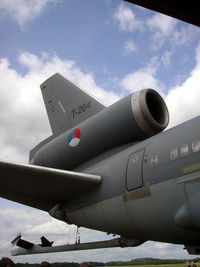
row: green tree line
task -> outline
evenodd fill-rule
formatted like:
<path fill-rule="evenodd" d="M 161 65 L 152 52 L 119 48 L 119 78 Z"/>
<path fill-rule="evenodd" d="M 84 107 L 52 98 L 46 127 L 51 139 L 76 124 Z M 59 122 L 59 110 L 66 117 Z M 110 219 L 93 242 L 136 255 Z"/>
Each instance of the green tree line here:
<path fill-rule="evenodd" d="M 138 265 L 147 265 L 174 264 L 179 264 L 189 262 L 198 263 L 200 262 L 200 258 L 196 258 L 188 260 L 189 259 L 167 259 L 149 258 L 140 258 L 136 259 L 133 259 L 129 261 L 119 261 L 101 262 L 89 262 L 91 263 L 95 266 L 126 266 L 131 265 L 129 266 Z M 54 262 L 56 263 L 51 263 L 51 266 L 54 267 L 79 267 L 80 265 L 79 263 L 69 262 Z M 27 267 L 25 266 L 33 267 L 37 267 L 40 265 L 39 264 L 19 263 L 18 263 L 14 265 L 18 267 Z"/>
<path fill-rule="evenodd" d="M 114 261 L 108 262 L 104 265 L 111 266 L 120 266 L 127 265 L 125 266 L 132 265 L 152 265 L 169 264 L 175 264 L 184 263 L 188 261 L 184 259 L 167 259 L 149 258 L 140 258 L 138 259 L 133 259 L 129 261 Z"/>

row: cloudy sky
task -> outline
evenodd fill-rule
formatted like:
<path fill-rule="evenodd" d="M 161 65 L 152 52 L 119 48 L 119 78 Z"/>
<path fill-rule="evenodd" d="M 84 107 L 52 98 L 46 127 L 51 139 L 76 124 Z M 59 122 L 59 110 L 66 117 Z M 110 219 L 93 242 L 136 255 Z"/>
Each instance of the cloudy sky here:
<path fill-rule="evenodd" d="M 97 97 L 104 103 L 108 105 L 133 92 L 145 88 L 153 88 L 162 94 L 169 108 L 171 120 L 169 128 L 198 115 L 200 111 L 200 29 L 196 27 L 169 17 L 117 0 L 17 0 L 0 0 L 0 136 L 0 159 L 22 163 L 27 163 L 29 150 L 51 133 L 39 86 L 42 82 L 54 73 L 58 72 Z M 20 232 L 31 241 L 38 242 L 42 233 L 59 244 L 74 241 L 76 228 L 53 219 L 43 212 L 8 201 L 0 198 L 0 257 L 9 255 L 9 242 Z M 80 262 L 89 260 L 94 261 L 125 260 L 139 257 L 188 258 L 188 254 L 183 250 L 183 246 L 149 242 L 137 248 L 112 249 L 81 252 L 40 255 L 13 258 L 15 262 L 39 262 L 43 260 L 56 261 L 73 261 Z M 85 241 L 109 238 L 98 232 L 81 229 L 81 240 Z"/>

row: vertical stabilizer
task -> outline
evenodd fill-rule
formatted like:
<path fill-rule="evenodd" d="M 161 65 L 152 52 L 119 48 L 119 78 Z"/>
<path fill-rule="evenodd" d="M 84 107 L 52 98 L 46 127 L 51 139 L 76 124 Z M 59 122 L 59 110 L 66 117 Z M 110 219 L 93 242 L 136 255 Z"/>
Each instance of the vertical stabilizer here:
<path fill-rule="evenodd" d="M 81 122 L 92 116 L 105 108 L 106 107 L 87 93 L 65 78 L 58 73 L 56 73 L 40 85 L 41 89 L 49 120 L 53 134 L 69 129 Z"/>

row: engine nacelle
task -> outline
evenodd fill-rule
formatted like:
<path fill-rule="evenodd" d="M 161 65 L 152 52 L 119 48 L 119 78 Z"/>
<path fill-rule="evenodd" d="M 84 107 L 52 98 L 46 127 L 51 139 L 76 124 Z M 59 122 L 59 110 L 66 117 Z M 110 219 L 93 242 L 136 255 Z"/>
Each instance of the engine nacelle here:
<path fill-rule="evenodd" d="M 160 132 L 165 129 L 169 121 L 169 115 L 168 110 L 164 101 L 158 93 L 152 89 L 144 89 L 144 90 L 134 93 L 124 98 L 77 125 L 73 128 L 56 137 L 51 138 L 49 142 L 44 142 L 42 146 L 39 145 L 35 153 L 33 161 L 35 165 L 50 167 L 54 168 L 70 170 L 92 158 L 108 150 L 126 143 L 143 140 Z"/>

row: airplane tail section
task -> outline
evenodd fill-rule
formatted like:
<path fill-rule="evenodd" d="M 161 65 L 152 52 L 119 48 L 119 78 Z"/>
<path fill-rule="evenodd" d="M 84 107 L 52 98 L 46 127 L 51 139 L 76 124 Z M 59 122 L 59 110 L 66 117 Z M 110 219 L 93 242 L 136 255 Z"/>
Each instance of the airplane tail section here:
<path fill-rule="evenodd" d="M 71 128 L 102 110 L 106 107 L 97 100 L 68 80 L 66 79 L 58 73 L 56 73 L 40 85 L 41 89 L 49 120 L 53 134 L 55 134 Z"/>

